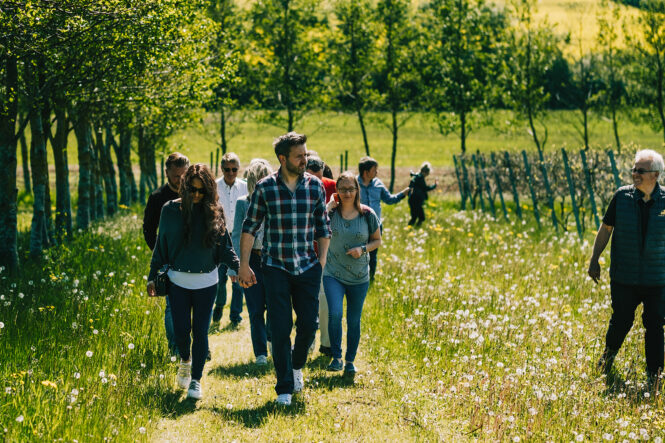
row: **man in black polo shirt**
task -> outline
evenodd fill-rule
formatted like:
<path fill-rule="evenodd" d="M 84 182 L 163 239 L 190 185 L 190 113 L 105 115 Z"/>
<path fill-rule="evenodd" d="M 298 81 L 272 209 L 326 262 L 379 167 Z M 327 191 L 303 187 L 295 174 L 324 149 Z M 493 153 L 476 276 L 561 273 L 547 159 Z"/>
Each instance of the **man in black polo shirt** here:
<path fill-rule="evenodd" d="M 168 156 L 165 165 L 165 171 L 167 178 L 167 183 L 155 191 L 149 196 L 144 213 L 143 224 L 143 230 L 144 238 L 150 249 L 153 250 L 156 244 L 157 234 L 162 207 L 168 201 L 173 200 L 179 197 L 179 190 L 181 179 L 189 166 L 189 161 L 187 157 L 177 152 Z M 171 353 L 175 355 L 177 350 L 174 338 L 174 334 L 170 308 L 168 297 L 165 297 L 166 303 L 164 321 L 167 339 Z"/>
<path fill-rule="evenodd" d="M 596 237 L 588 271 L 589 276 L 597 283 L 600 277 L 599 258 L 612 235 L 610 275 L 612 314 L 606 336 L 606 347 L 598 363 L 598 368 L 606 374 L 610 373 L 614 359 L 633 324 L 635 310 L 642 302 L 643 306 L 642 318 L 645 329 L 645 350 L 647 370 L 647 380 L 650 388 L 657 388 L 659 375 L 663 369 L 664 357 L 664 342 L 663 327 L 665 315 L 665 190 L 659 186 L 657 180 L 664 167 L 663 156 L 652 150 L 643 150 L 636 153 L 634 166 L 631 171 L 634 184 L 619 188 L 610 203 Z"/>

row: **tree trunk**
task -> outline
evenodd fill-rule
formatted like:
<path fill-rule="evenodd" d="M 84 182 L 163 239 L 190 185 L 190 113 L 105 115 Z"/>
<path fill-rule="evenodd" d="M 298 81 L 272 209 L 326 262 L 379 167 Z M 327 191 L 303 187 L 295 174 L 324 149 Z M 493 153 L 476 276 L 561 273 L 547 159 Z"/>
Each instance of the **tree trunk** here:
<path fill-rule="evenodd" d="M 460 115 L 460 131 L 461 151 L 463 155 L 466 151 L 466 140 L 467 136 L 466 127 L 466 112 L 461 110 Z"/>
<path fill-rule="evenodd" d="M 369 147 L 367 134 L 364 122 L 364 117 L 363 115 L 361 106 L 357 106 L 356 109 L 357 114 L 363 138 L 364 145 L 365 149 L 366 156 L 370 156 L 370 149 Z"/>
<path fill-rule="evenodd" d="M 393 108 L 392 113 L 392 143 L 391 166 L 391 176 L 389 189 L 391 193 L 393 193 L 395 178 L 395 169 L 397 146 L 398 134 L 397 113 L 397 109 Z"/>
<path fill-rule="evenodd" d="M 661 57 L 662 56 L 661 52 L 657 48 L 654 55 L 656 59 L 657 65 L 656 79 L 657 99 L 656 107 L 660 118 L 664 141 L 665 141 L 665 108 L 664 110 L 665 103 L 664 94 L 665 72 L 665 68 L 663 65 L 663 61 Z"/>
<path fill-rule="evenodd" d="M 31 150 L 30 161 L 31 165 L 34 195 L 33 214 L 31 225 L 29 248 L 31 258 L 38 259 L 42 257 L 42 251 L 49 246 L 49 241 L 47 233 L 47 226 L 46 211 L 48 188 L 48 172 L 46 142 L 44 136 L 44 130 L 41 110 L 35 108 L 40 105 L 38 101 L 31 113 L 30 123 L 31 137 Z"/>
<path fill-rule="evenodd" d="M 92 182 L 92 139 L 91 128 L 87 111 L 78 108 L 75 113 L 75 120 L 74 129 L 77 140 L 78 148 L 79 176 L 78 190 L 77 227 L 84 230 L 88 228 L 90 223 L 91 218 L 92 194 L 91 196 Z"/>
<path fill-rule="evenodd" d="M 29 163 L 29 153 L 26 139 L 24 131 L 21 131 L 19 140 L 21 148 L 22 164 L 24 184 L 25 189 L 26 193 L 31 194 L 32 192 L 31 179 Z M 20 119 L 21 120 L 28 117 L 27 116 Z"/>
<path fill-rule="evenodd" d="M 17 230 L 17 197 L 18 191 L 16 187 L 17 151 L 17 140 L 14 132 L 17 118 L 18 78 L 17 60 L 13 55 L 5 58 L 5 64 L 2 81 L 7 101 L 0 108 L 0 163 L 5 169 L 0 176 L 0 266 L 12 272 L 18 271 Z"/>
<path fill-rule="evenodd" d="M 140 177 L 140 190 L 139 194 L 141 204 L 145 204 L 146 198 L 153 190 L 157 188 L 157 177 L 155 151 L 154 137 L 140 124 L 138 131 L 138 147 L 139 151 Z"/>
<path fill-rule="evenodd" d="M 54 111 L 56 118 L 56 126 L 55 135 L 52 140 L 52 147 L 54 158 L 56 181 L 56 198 L 55 231 L 56 239 L 61 242 L 65 238 L 71 238 L 72 234 L 72 221 L 71 198 L 69 182 L 69 173 L 67 153 L 68 134 L 68 130 L 69 121 L 66 114 L 65 101 L 56 101 Z"/>
<path fill-rule="evenodd" d="M 618 129 L 618 125 L 616 113 L 616 110 L 613 106 L 611 112 L 612 113 L 613 133 L 614 131 L 615 140 L 617 148 L 617 152 L 621 154 L 621 144 Z"/>
<path fill-rule="evenodd" d="M 294 125 L 294 111 L 292 107 L 288 106 L 287 110 L 288 118 L 288 128 L 287 132 L 289 132 L 293 131 Z"/>
<path fill-rule="evenodd" d="M 118 124 L 119 136 L 119 144 L 115 143 L 114 139 L 110 139 L 115 151 L 118 164 L 120 187 L 120 205 L 126 206 L 130 206 L 132 202 L 136 200 L 137 194 L 136 186 L 132 170 L 131 161 L 131 131 L 127 122 L 121 122 Z"/>
<path fill-rule="evenodd" d="M 221 143 L 222 155 L 224 155 L 227 151 L 226 128 L 226 120 L 225 109 L 223 105 L 220 108 L 220 127 Z"/>
<path fill-rule="evenodd" d="M 583 132 L 584 144 L 585 150 L 589 150 L 589 144 L 588 123 L 588 109 L 586 105 L 582 108 L 583 120 Z"/>
<path fill-rule="evenodd" d="M 107 125 L 106 130 L 106 137 L 101 147 L 102 149 L 100 159 L 101 168 L 104 181 L 104 185 L 106 193 L 106 209 L 107 215 L 112 216 L 116 213 L 118 208 L 117 193 L 117 186 L 115 176 L 115 171 L 110 152 L 111 140 L 113 137 L 110 126 Z"/>
<path fill-rule="evenodd" d="M 94 219 L 100 219 L 104 217 L 104 210 L 105 210 L 103 177 L 101 163 L 101 152 L 103 149 L 103 130 L 100 125 L 95 125 L 93 141 L 93 170 L 94 177 L 93 181 L 94 211 L 95 215 Z"/>

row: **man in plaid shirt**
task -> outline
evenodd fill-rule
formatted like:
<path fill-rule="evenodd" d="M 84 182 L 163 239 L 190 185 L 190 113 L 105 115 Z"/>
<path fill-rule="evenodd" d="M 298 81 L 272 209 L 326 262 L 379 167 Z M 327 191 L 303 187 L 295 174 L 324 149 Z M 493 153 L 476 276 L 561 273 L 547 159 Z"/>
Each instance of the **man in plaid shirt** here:
<path fill-rule="evenodd" d="M 306 362 L 308 350 L 314 340 L 317 327 L 318 297 L 320 283 L 331 234 L 325 204 L 325 192 L 322 182 L 314 176 L 305 172 L 306 164 L 306 136 L 291 132 L 276 139 L 273 146 L 281 167 L 278 171 L 258 182 L 252 195 L 246 218 L 243 224 L 240 245 L 240 268 L 238 274 L 241 285 L 246 288 L 256 283 L 255 275 L 249 266 L 249 260 L 255 235 L 263 223 L 265 229 L 262 250 L 264 279 L 266 286 L 267 313 L 272 335 L 273 358 L 277 379 L 276 389 L 278 404 L 291 405 L 291 394 L 302 391 L 303 385 L 302 369 Z M 296 335 L 292 352 L 290 336 L 293 324 L 292 309 L 296 312 Z M 314 251 L 314 239 L 318 242 L 319 256 Z"/>

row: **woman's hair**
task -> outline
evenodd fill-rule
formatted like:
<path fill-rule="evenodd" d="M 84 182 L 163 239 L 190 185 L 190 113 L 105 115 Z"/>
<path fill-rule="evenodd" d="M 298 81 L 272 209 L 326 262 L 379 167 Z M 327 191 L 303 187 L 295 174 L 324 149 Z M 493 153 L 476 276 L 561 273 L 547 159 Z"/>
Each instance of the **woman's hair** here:
<path fill-rule="evenodd" d="M 254 191 L 256 184 L 263 178 L 274 172 L 270 164 L 267 160 L 260 158 L 255 158 L 254 160 L 253 158 L 245 171 L 244 176 L 247 182 L 247 187 L 248 195 L 251 196 Z"/>
<path fill-rule="evenodd" d="M 356 190 L 354 202 L 354 206 L 358 212 L 362 215 L 363 213 L 360 203 L 360 195 L 359 185 L 358 181 L 356 177 L 353 173 L 349 171 L 344 171 L 338 178 L 336 182 L 336 189 L 339 189 L 340 182 L 344 181 L 348 181 L 352 183 Z"/>
<path fill-rule="evenodd" d="M 186 243 L 189 243 L 191 239 L 191 232 L 194 203 L 189 189 L 194 178 L 198 178 L 203 184 L 205 191 L 201 203 L 204 215 L 205 229 L 203 240 L 204 247 L 210 248 L 214 246 L 219 235 L 224 233 L 226 229 L 225 218 L 223 208 L 219 202 L 216 183 L 213 175 L 208 166 L 202 163 L 192 165 L 188 168 L 181 182 L 180 189 L 180 195 L 182 199 L 182 207 L 184 223 L 184 235 Z"/>
<path fill-rule="evenodd" d="M 420 172 L 422 173 L 426 173 L 428 174 L 431 170 L 431 165 L 430 163 L 426 161 L 427 162 L 423 162 L 420 168 Z"/>

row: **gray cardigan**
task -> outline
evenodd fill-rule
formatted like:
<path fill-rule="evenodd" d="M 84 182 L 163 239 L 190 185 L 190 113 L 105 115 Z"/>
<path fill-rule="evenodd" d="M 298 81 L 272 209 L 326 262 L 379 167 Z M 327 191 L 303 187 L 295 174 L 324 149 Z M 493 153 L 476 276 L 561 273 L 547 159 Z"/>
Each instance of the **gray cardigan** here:
<path fill-rule="evenodd" d="M 148 281 L 153 281 L 157 273 L 164 265 L 168 265 L 170 269 L 181 272 L 200 273 L 210 273 L 220 264 L 226 264 L 229 268 L 238 271 L 239 261 L 233 249 L 230 236 L 227 230 L 219 235 L 215 245 L 209 248 L 203 244 L 205 229 L 203 209 L 200 205 L 194 205 L 193 223 L 191 229 L 191 241 L 186 245 L 184 237 L 184 223 L 181 210 L 181 203 L 177 201 L 170 201 L 163 206 L 160 219 L 158 237 L 151 261 Z"/>

